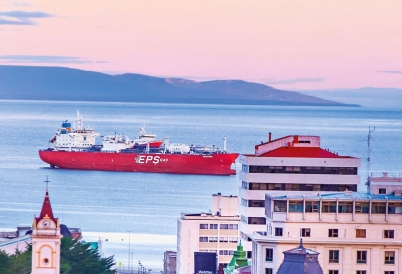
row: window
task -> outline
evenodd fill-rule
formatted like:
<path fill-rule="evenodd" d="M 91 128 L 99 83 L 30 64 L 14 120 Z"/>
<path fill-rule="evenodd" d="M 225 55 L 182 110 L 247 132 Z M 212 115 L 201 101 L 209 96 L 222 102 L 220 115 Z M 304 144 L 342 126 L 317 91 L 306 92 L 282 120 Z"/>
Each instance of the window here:
<path fill-rule="evenodd" d="M 385 214 L 386 210 L 386 203 L 372 203 L 371 212 L 371 213 L 376 214 Z"/>
<path fill-rule="evenodd" d="M 200 229 L 208 229 L 208 224 L 200 224 Z"/>
<path fill-rule="evenodd" d="M 208 242 L 208 237 L 199 237 L 199 242 Z"/>
<path fill-rule="evenodd" d="M 379 188 L 379 193 L 377 194 L 386 194 L 386 189 L 384 188 Z"/>
<path fill-rule="evenodd" d="M 397 203 L 389 202 L 388 207 L 388 214 L 401 214 L 402 212 L 402 203 Z"/>
<path fill-rule="evenodd" d="M 394 230 L 384 230 L 383 233 L 383 238 L 394 238 Z"/>
<path fill-rule="evenodd" d="M 229 255 L 229 251 L 227 250 L 219 250 L 219 255 Z"/>
<path fill-rule="evenodd" d="M 274 201 L 274 212 L 286 212 L 286 201 Z"/>
<path fill-rule="evenodd" d="M 336 211 L 336 202 L 322 202 L 322 212 L 325 213 L 335 213 Z"/>
<path fill-rule="evenodd" d="M 357 269 L 356 274 L 366 274 L 366 270 L 358 270 Z"/>
<path fill-rule="evenodd" d="M 209 229 L 214 229 L 214 230 L 218 229 L 218 224 L 210 224 L 209 227 Z"/>
<path fill-rule="evenodd" d="M 238 224 L 229 224 L 228 227 L 229 230 L 237 230 L 238 228 Z"/>
<path fill-rule="evenodd" d="M 394 264 L 395 262 L 395 251 L 385 251 L 385 264 Z"/>
<path fill-rule="evenodd" d="M 337 270 L 329 270 L 329 274 L 339 274 L 339 271 Z"/>
<path fill-rule="evenodd" d="M 220 224 L 220 229 L 226 229 L 227 231 L 228 227 L 228 224 Z"/>
<path fill-rule="evenodd" d="M 384 271 L 384 274 L 395 274 L 394 271 Z"/>
<path fill-rule="evenodd" d="M 228 237 L 219 237 L 219 242 L 228 242 Z"/>
<path fill-rule="evenodd" d="M 248 207 L 265 207 L 265 200 L 251 200 L 249 201 L 248 202 Z"/>
<path fill-rule="evenodd" d="M 283 228 L 276 227 L 275 230 L 275 236 L 283 236 Z"/>
<path fill-rule="evenodd" d="M 355 205 L 355 213 L 369 213 L 369 203 L 367 202 L 356 202 Z"/>
<path fill-rule="evenodd" d="M 237 243 L 238 241 L 238 237 L 229 237 L 228 239 L 230 243 Z"/>
<path fill-rule="evenodd" d="M 265 268 L 265 274 L 273 274 L 273 269 L 271 268 Z"/>
<path fill-rule="evenodd" d="M 351 202 L 345 202 L 342 201 L 338 202 L 338 213 L 352 213 L 353 211 L 353 203 Z"/>
<path fill-rule="evenodd" d="M 366 230 L 364 229 L 356 229 L 356 238 L 366 238 Z"/>
<path fill-rule="evenodd" d="M 289 212 L 303 212 L 303 202 L 301 201 L 289 201 Z"/>
<path fill-rule="evenodd" d="M 301 236 L 304 237 L 310 237 L 310 228 L 302 228 L 301 231 Z"/>
<path fill-rule="evenodd" d="M 366 264 L 367 262 L 367 251 L 357 251 L 357 263 L 360 264 Z"/>
<path fill-rule="evenodd" d="M 338 237 L 338 229 L 329 229 L 328 233 L 328 237 Z"/>
<path fill-rule="evenodd" d="M 265 261 L 267 261 L 272 262 L 273 260 L 273 249 L 271 248 L 266 248 L 266 257 Z"/>
<path fill-rule="evenodd" d="M 306 201 L 305 204 L 305 212 L 319 212 L 319 202 L 317 201 Z"/>
<path fill-rule="evenodd" d="M 339 263 L 339 250 L 329 250 L 329 263 Z"/>
<path fill-rule="evenodd" d="M 266 218 L 258 217 L 249 217 L 248 220 L 248 224 L 258 224 L 256 225 L 261 224 L 266 225 Z"/>
<path fill-rule="evenodd" d="M 218 237 L 209 237 L 209 242 L 218 242 Z"/>

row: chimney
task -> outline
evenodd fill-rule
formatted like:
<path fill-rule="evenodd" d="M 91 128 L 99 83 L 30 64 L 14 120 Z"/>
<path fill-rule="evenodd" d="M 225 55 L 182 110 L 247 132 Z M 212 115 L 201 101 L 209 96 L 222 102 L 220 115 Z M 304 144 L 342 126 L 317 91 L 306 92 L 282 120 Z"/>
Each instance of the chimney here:
<path fill-rule="evenodd" d="M 269 132 L 268 139 L 269 142 L 271 142 L 272 135 L 271 132 Z"/>

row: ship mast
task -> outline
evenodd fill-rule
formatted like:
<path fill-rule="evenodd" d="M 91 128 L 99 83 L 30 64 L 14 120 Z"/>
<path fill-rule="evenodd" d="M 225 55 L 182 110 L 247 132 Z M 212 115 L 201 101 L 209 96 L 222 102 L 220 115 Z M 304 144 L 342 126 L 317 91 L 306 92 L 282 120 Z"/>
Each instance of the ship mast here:
<path fill-rule="evenodd" d="M 82 117 L 77 109 L 77 128 L 78 130 L 82 130 Z"/>

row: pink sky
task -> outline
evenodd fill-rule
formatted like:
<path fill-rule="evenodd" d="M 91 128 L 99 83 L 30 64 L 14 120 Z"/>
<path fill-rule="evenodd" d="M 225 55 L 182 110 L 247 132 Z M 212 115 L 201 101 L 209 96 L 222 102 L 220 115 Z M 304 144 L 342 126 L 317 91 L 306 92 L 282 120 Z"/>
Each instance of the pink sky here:
<path fill-rule="evenodd" d="M 111 73 L 131 72 L 164 77 L 181 77 L 201 81 L 215 79 L 240 79 L 267 84 L 277 88 L 290 90 L 374 87 L 387 87 L 402 88 L 402 0 L 351 0 L 257 1 L 217 0 L 182 0 L 74 1 L 22 0 L 18 1 L 0 0 L 0 65 L 29 65 L 60 66 Z"/>

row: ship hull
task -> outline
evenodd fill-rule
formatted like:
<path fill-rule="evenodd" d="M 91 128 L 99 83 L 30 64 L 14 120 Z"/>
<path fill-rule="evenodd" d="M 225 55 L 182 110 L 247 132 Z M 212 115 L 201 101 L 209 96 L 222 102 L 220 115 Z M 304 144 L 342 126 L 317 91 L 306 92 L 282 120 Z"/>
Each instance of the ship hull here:
<path fill-rule="evenodd" d="M 238 155 L 237 153 L 223 153 L 207 155 L 179 154 L 167 154 L 151 153 L 147 154 L 135 153 L 121 153 L 69 151 L 40 150 L 39 153 L 40 158 L 51 166 L 66 169 L 96 170 L 105 171 L 145 172 L 161 173 L 182 174 L 217 175 L 235 175 L 236 171 L 231 168 L 231 164 L 234 163 Z"/>

